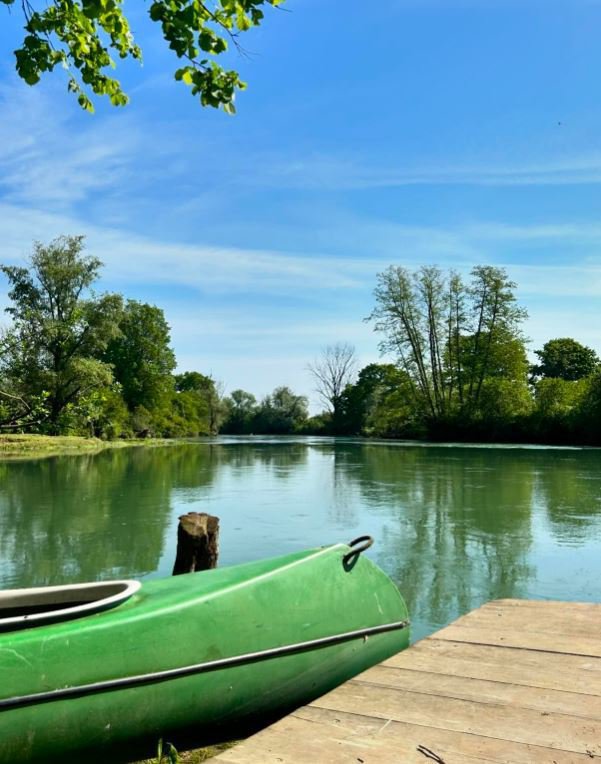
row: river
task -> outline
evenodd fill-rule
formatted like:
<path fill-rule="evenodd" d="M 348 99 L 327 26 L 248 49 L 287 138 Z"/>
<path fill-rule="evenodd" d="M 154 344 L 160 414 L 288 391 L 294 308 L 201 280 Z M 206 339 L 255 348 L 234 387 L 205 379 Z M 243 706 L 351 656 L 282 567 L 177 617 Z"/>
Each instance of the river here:
<path fill-rule="evenodd" d="M 426 635 L 487 600 L 510 597 L 601 601 L 601 450 L 531 447 L 440 445 L 303 437 L 221 437 L 165 447 L 143 447 L 104 451 L 98 454 L 0 462 L 0 589 L 130 576 L 139 578 L 169 575 L 173 564 L 178 515 L 188 511 L 206 511 L 221 517 L 221 565 L 233 564 L 371 534 L 377 541 L 368 554 L 396 581 L 410 606 L 414 639 Z"/>

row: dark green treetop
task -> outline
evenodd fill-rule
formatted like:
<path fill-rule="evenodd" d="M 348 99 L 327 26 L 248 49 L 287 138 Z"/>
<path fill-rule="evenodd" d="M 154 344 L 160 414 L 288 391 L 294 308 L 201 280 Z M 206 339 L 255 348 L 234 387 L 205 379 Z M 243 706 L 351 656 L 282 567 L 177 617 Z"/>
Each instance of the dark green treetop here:
<path fill-rule="evenodd" d="M 551 378 L 559 378 L 569 381 L 575 381 L 590 376 L 599 366 L 599 359 L 595 351 L 571 338 L 556 338 L 545 343 L 542 349 L 535 352 L 539 359 L 539 364 L 533 365 L 531 371 L 534 377 Z"/>
<path fill-rule="evenodd" d="M 211 377 L 195 371 L 187 371 L 175 376 L 175 387 L 178 392 L 204 392 L 215 387 L 215 383 Z"/>
<path fill-rule="evenodd" d="M 107 71 L 116 66 L 113 58 L 142 60 L 142 51 L 135 41 L 121 0 L 24 0 L 19 4 L 23 14 L 25 35 L 21 46 L 15 51 L 17 72 L 26 83 L 33 85 L 39 81 L 43 73 L 52 71 L 57 67 L 66 68 L 69 74 L 68 89 L 75 94 L 83 109 L 94 111 L 90 95 L 107 96 L 114 106 L 126 105 L 128 101 L 119 81 Z M 189 86 L 193 95 L 198 96 L 203 106 L 221 107 L 228 113 L 234 113 L 235 92 L 246 88 L 237 72 L 223 68 L 215 58 L 227 50 L 229 43 L 240 50 L 239 35 L 262 22 L 264 14 L 262 8 L 267 4 L 277 7 L 283 0 L 152 0 L 148 6 L 149 18 L 160 26 L 165 42 L 183 64 L 175 73 L 175 78 Z M 16 0 L 0 0 L 10 8 L 17 5 Z"/>
<path fill-rule="evenodd" d="M 400 425 L 407 425 L 408 421 L 420 413 L 419 409 L 420 401 L 415 397 L 412 383 L 406 371 L 392 364 L 371 363 L 361 369 L 354 384 L 348 384 L 343 394 L 343 427 L 348 434 L 358 434 L 365 433 L 381 435 L 397 434 Z"/>

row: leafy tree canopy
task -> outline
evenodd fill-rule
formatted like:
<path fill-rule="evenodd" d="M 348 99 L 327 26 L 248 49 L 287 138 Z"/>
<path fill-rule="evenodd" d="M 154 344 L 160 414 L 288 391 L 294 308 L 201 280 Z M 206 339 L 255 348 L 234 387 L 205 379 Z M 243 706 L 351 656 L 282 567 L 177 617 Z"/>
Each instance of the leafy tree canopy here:
<path fill-rule="evenodd" d="M 98 358 L 118 333 L 123 301 L 119 295 L 108 294 L 97 296 L 89 289 L 98 276 L 101 263 L 98 259 L 83 255 L 83 237 L 60 237 L 46 246 L 36 242 L 29 268 L 14 266 L 0 266 L 10 284 L 8 313 L 12 316 L 12 326 L 3 337 L 0 370 L 0 375 L 18 394 L 33 409 L 39 407 L 41 395 L 44 399 L 45 418 L 52 431 L 58 431 L 60 418 L 67 407 L 75 405 L 80 397 L 97 388 L 110 385 L 112 378 L 111 367 Z"/>
<path fill-rule="evenodd" d="M 206 408 L 208 419 L 208 432 L 213 435 L 218 432 L 225 413 L 223 402 L 223 386 L 221 382 L 215 380 L 211 377 L 195 371 L 188 371 L 175 376 L 175 388 L 180 396 L 185 395 L 194 396 L 203 401 Z"/>
<path fill-rule="evenodd" d="M 343 426 L 350 435 L 364 433 L 387 436 L 399 433 L 415 415 L 421 413 L 419 409 L 420 400 L 416 399 L 411 381 L 407 373 L 393 364 L 382 364 L 372 363 L 362 368 L 355 383 L 346 386 L 343 397 Z"/>
<path fill-rule="evenodd" d="M 221 430 L 228 433 L 247 434 L 253 431 L 254 419 L 257 412 L 257 401 L 254 395 L 241 389 L 236 389 L 224 400 L 225 410 L 225 419 Z"/>
<path fill-rule="evenodd" d="M 128 407 L 132 411 L 140 405 L 150 409 L 161 405 L 173 387 L 172 373 L 176 365 L 175 356 L 170 345 L 170 329 L 162 310 L 155 306 L 129 299 L 126 304 L 119 325 L 119 334 L 110 341 L 102 359 L 112 366 L 116 381 L 121 385 L 123 398 Z"/>
<path fill-rule="evenodd" d="M 127 104 L 128 98 L 117 79 L 107 72 L 115 66 L 114 58 L 142 60 L 142 51 L 134 40 L 129 21 L 123 9 L 121 0 L 23 0 L 20 4 L 24 18 L 25 35 L 21 46 L 15 51 L 17 72 L 28 85 L 35 85 L 44 73 L 53 71 L 57 66 L 68 70 L 68 89 L 75 94 L 81 107 L 93 113 L 92 95 L 107 96 L 115 107 Z M 224 69 L 215 59 L 232 45 L 240 50 L 239 34 L 261 23 L 264 15 L 262 5 L 278 6 L 283 0 L 152 0 L 148 7 L 149 19 L 160 26 L 165 42 L 184 64 L 175 71 L 175 79 L 189 86 L 192 95 L 198 96 L 203 106 L 221 107 L 228 113 L 234 113 L 235 92 L 246 88 L 236 71 Z M 1 0 L 9 9 L 17 4 L 15 0 Z"/>
<path fill-rule="evenodd" d="M 212 378 L 195 371 L 187 371 L 175 376 L 175 387 L 178 392 L 205 392 L 214 388 L 215 384 Z"/>
<path fill-rule="evenodd" d="M 595 372 L 599 365 L 599 359 L 595 351 L 571 338 L 559 338 L 548 341 L 541 350 L 534 351 L 541 363 L 532 367 L 531 371 L 535 377 L 552 378 L 560 378 L 567 381 L 575 381 L 589 376 Z"/>
<path fill-rule="evenodd" d="M 437 267 L 423 267 L 414 273 L 400 266 L 392 266 L 378 276 L 378 283 L 375 290 L 376 306 L 369 318 L 375 322 L 375 329 L 383 334 L 380 350 L 394 354 L 400 367 L 405 371 L 431 420 L 442 421 L 458 413 L 469 418 L 477 415 L 485 382 L 491 376 L 515 377 L 515 370 L 525 358 L 520 324 L 526 318 L 526 311 L 516 303 L 515 286 L 503 269 L 487 266 L 477 266 L 472 269 L 470 283 L 466 284 L 453 270 L 446 274 Z"/>
<path fill-rule="evenodd" d="M 306 397 L 296 395 L 287 386 L 281 386 L 274 389 L 271 395 L 265 397 L 261 403 L 255 417 L 254 422 L 255 431 L 262 433 L 273 433 L 282 434 L 295 432 L 308 419 L 308 402 Z"/>

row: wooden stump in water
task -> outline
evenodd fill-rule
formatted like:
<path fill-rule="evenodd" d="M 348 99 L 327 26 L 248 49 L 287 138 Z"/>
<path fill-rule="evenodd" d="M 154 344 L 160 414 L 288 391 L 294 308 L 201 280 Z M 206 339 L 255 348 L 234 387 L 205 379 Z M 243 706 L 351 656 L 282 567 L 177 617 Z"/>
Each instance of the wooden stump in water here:
<path fill-rule="evenodd" d="M 186 573 L 211 569 L 217 567 L 218 550 L 219 518 L 205 513 L 190 512 L 179 517 L 178 536 L 176 558 L 172 575 L 176 575 Z"/>

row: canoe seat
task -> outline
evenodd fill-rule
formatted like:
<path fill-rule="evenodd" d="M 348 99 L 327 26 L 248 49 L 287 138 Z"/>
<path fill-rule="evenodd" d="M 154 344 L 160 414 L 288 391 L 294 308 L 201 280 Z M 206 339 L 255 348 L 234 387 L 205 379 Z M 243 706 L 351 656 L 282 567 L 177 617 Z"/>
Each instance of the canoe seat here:
<path fill-rule="evenodd" d="M 141 586 L 140 582 L 131 580 L 115 581 L 0 591 L 0 630 L 23 628 L 61 620 L 68 620 L 108 609 L 117 606 L 133 595 Z"/>

